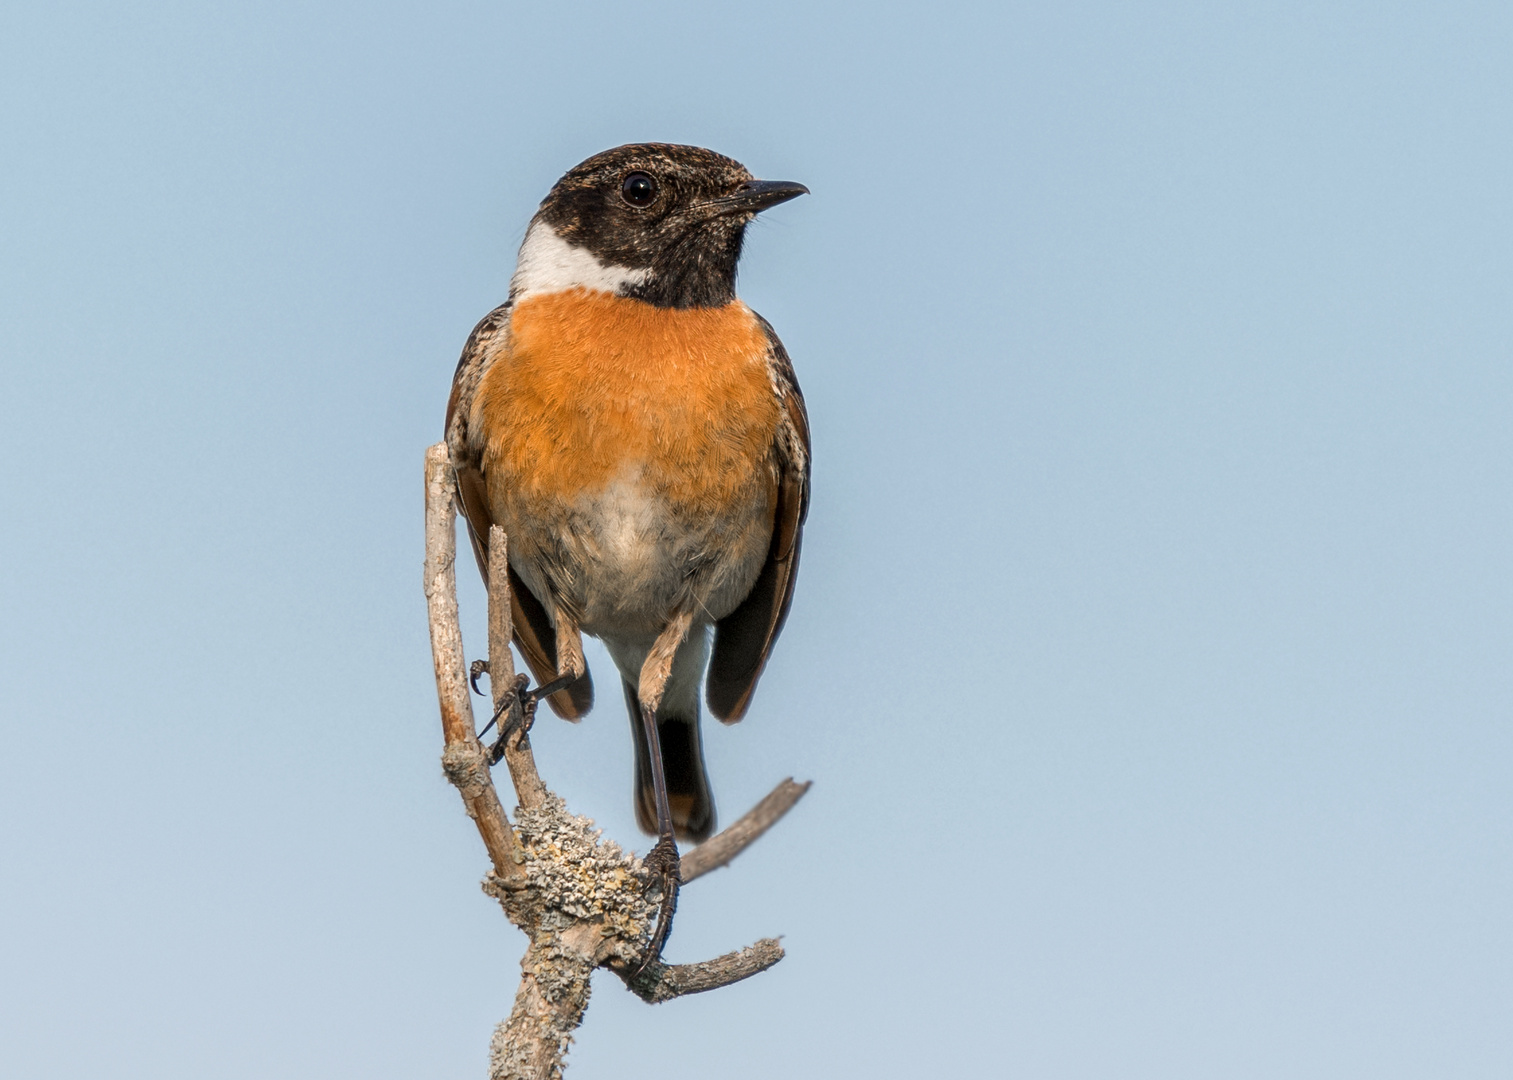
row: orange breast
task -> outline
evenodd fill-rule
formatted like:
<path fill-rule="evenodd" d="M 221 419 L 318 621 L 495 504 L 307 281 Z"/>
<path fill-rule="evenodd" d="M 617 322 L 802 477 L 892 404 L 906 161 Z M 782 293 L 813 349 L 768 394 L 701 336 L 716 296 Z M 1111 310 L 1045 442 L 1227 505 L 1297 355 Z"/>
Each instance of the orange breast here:
<path fill-rule="evenodd" d="M 738 301 L 716 309 L 662 309 L 643 302 L 602 293 L 574 290 L 526 298 L 512 313 L 509 350 L 494 360 L 480 386 L 475 413 L 487 440 L 485 470 L 507 473 L 511 497 L 565 499 L 600 490 L 633 469 L 664 499 L 691 509 L 716 510 L 748 498 L 769 457 L 780 415 L 766 368 L 767 341 L 752 311 Z"/>

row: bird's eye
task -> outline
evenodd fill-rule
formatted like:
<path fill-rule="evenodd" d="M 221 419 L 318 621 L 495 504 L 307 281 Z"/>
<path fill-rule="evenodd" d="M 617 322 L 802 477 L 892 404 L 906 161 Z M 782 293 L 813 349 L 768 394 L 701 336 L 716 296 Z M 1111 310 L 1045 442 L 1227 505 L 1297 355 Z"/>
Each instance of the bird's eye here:
<path fill-rule="evenodd" d="M 626 176 L 622 185 L 622 196 L 626 202 L 635 207 L 646 207 L 654 201 L 658 191 L 656 181 L 646 172 L 633 172 Z"/>

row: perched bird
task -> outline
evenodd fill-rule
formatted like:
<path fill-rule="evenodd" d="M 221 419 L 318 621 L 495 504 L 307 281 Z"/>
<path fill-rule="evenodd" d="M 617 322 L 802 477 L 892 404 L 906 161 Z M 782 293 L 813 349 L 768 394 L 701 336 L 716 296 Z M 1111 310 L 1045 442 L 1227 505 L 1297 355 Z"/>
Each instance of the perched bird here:
<path fill-rule="evenodd" d="M 674 836 L 698 842 L 714 831 L 715 810 L 702 754 L 699 724 L 701 682 L 711 713 L 727 723 L 741 720 L 791 603 L 809 494 L 810 452 L 806 410 L 789 358 L 770 325 L 735 296 L 736 270 L 746 228 L 758 212 L 808 192 L 800 183 L 756 180 L 739 162 L 694 146 L 639 143 L 602 152 L 565 173 L 542 202 L 521 245 L 507 300 L 473 329 L 456 371 L 446 417 L 446 439 L 456 473 L 458 498 L 485 578 L 490 525 L 501 524 L 507 536 L 515 641 L 554 712 L 573 720 L 594 702 L 580 633 L 601 638 L 621 675 L 636 744 L 636 812 L 641 828 L 659 837 L 647 860 L 663 877 L 663 908 L 652 952 L 661 950 L 676 899 L 678 859 Z"/>

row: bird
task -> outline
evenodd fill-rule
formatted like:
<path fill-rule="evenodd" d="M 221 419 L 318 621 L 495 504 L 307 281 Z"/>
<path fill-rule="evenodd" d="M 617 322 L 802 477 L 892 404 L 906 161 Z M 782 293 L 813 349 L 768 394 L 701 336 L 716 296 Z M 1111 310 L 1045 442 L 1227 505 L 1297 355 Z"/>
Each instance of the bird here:
<path fill-rule="evenodd" d="M 486 583 L 490 526 L 501 525 L 506 536 L 515 643 L 538 684 L 525 701 L 544 698 L 559 716 L 576 721 L 591 709 L 595 694 L 581 644 L 584 633 L 602 640 L 621 680 L 635 744 L 635 809 L 639 827 L 658 839 L 644 861 L 662 885 L 659 919 L 647 957 L 659 955 L 671 926 L 679 881 L 677 840 L 701 842 L 715 831 L 716 811 L 701 746 L 700 689 L 711 713 L 727 724 L 742 720 L 791 606 L 810 495 L 810 432 L 805 403 L 789 356 L 771 325 L 737 298 L 736 273 L 747 227 L 758 213 L 809 192 L 801 183 L 758 179 L 732 158 L 696 146 L 641 142 L 591 156 L 557 180 L 526 229 L 505 301 L 475 325 L 456 368 L 444 424 L 459 505 Z"/>

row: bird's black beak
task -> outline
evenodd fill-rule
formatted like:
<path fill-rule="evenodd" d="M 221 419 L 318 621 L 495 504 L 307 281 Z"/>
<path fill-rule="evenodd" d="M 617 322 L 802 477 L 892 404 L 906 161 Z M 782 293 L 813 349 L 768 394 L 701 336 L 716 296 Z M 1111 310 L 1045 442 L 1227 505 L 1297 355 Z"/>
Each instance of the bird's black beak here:
<path fill-rule="evenodd" d="M 734 193 L 718 201 L 730 213 L 749 213 L 754 214 L 810 192 L 807 187 L 796 182 L 784 181 L 752 180 L 741 185 Z"/>

